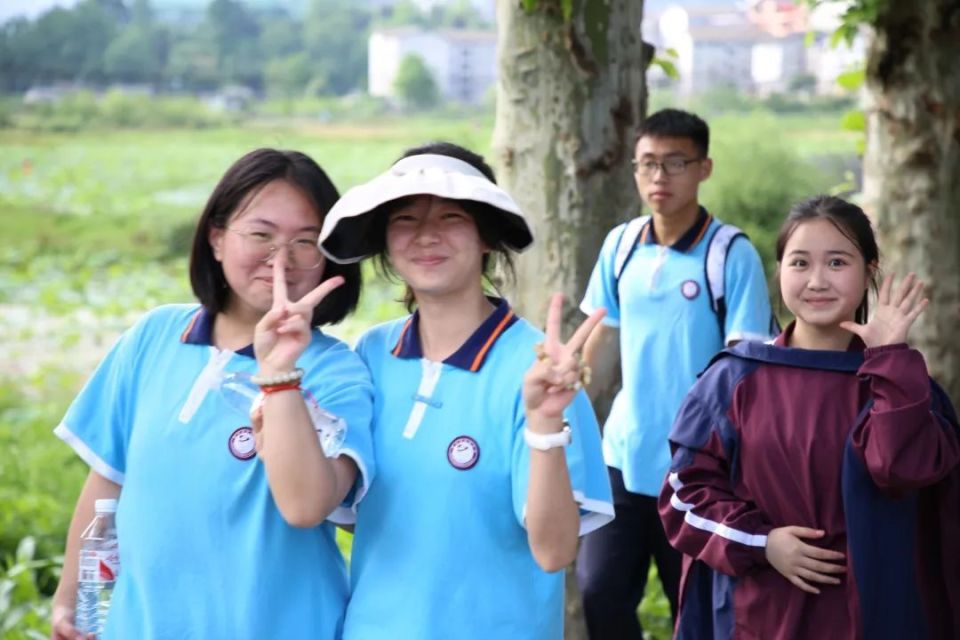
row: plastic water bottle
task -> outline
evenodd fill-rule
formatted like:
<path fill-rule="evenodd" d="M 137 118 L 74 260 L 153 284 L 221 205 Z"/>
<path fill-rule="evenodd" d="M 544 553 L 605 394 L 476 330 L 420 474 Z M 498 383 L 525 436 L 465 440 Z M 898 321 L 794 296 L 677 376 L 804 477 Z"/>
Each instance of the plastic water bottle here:
<path fill-rule="evenodd" d="M 302 393 L 308 409 L 308 413 L 319 436 L 322 449 L 327 457 L 337 457 L 345 440 L 347 429 L 345 420 L 321 408 L 316 399 L 308 390 L 304 389 Z M 225 375 L 220 382 L 220 392 L 229 405 L 245 417 L 249 417 L 260 405 L 264 398 L 258 385 L 253 383 L 249 374 L 238 372 Z"/>
<path fill-rule="evenodd" d="M 81 544 L 78 573 L 78 588 L 75 612 L 75 627 L 84 634 L 93 633 L 99 638 L 103 631 L 116 578 L 119 572 L 119 560 L 115 516 L 118 501 L 114 499 L 98 499 L 95 503 L 95 517 L 81 535 Z"/>
<path fill-rule="evenodd" d="M 320 436 L 321 447 L 327 457 L 336 457 L 339 453 L 345 440 L 347 428 L 346 422 L 341 418 L 321 408 L 310 393 L 305 391 L 307 409 L 316 430 Z"/>

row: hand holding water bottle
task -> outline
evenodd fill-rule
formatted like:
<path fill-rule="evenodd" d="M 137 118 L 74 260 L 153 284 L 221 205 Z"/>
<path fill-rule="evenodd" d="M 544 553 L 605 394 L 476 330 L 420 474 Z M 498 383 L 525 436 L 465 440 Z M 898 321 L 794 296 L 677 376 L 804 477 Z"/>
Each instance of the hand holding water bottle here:
<path fill-rule="evenodd" d="M 51 640 L 96 640 L 95 634 L 85 634 L 78 631 L 74 625 L 75 609 L 72 607 L 61 605 L 54 605 L 52 614 Z"/>
<path fill-rule="evenodd" d="M 106 621 L 114 586 L 119 570 L 119 560 L 117 536 L 114 516 L 117 505 L 116 499 L 98 499 L 95 503 L 95 517 L 81 535 L 80 542 L 76 601 L 74 609 L 60 605 L 54 609 L 52 639 L 59 640 L 96 639 L 102 634 Z"/>

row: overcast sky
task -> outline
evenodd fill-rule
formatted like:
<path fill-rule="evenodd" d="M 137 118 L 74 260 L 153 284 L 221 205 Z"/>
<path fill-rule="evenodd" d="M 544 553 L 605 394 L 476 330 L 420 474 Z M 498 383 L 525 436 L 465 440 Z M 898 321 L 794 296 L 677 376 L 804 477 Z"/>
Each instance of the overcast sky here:
<path fill-rule="evenodd" d="M 0 0 L 0 23 L 5 22 L 11 18 L 18 16 L 32 18 L 55 6 L 70 6 L 76 3 L 77 0 Z"/>

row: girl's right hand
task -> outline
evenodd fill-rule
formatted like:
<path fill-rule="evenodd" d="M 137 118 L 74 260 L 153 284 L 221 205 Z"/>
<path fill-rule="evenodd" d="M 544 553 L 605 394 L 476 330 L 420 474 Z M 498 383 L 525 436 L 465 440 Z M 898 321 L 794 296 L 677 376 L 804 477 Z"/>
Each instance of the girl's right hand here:
<path fill-rule="evenodd" d="M 556 293 L 551 297 L 546 326 L 545 339 L 537 355 L 524 377 L 522 395 L 526 410 L 530 413 L 552 420 L 562 417 L 564 410 L 571 402 L 575 394 L 582 386 L 585 365 L 580 356 L 580 351 L 594 327 L 598 324 L 606 313 L 605 309 L 597 309 L 582 323 L 566 343 L 561 341 L 563 294 Z M 538 430 L 531 424 L 531 430 Z"/>
<path fill-rule="evenodd" d="M 801 590 L 814 594 L 821 592 L 809 582 L 834 585 L 840 584 L 840 579 L 830 574 L 845 574 L 845 554 L 804 543 L 801 539 L 822 538 L 826 531 L 797 526 L 787 526 L 774 529 L 768 534 L 765 552 L 766 558 L 775 569 Z"/>
<path fill-rule="evenodd" d="M 314 309 L 329 293 L 346 281 L 340 275 L 325 280 L 297 301 L 289 300 L 286 279 L 286 251 L 278 251 L 273 259 L 273 306 L 256 325 L 254 337 L 254 351 L 261 373 L 271 374 L 291 371 L 295 366 L 296 361 L 312 340 L 311 321 Z"/>
<path fill-rule="evenodd" d="M 75 611 L 73 607 L 62 605 L 54 605 L 52 615 L 51 640 L 95 640 L 95 634 L 82 634 L 75 628 L 74 623 Z"/>

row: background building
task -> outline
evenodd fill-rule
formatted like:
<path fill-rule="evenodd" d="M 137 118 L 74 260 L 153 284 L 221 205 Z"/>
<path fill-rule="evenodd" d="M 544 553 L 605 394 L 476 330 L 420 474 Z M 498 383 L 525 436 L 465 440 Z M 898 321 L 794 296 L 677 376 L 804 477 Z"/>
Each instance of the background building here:
<path fill-rule="evenodd" d="M 372 96 L 395 98 L 394 83 L 401 60 L 410 53 L 420 56 L 432 74 L 444 99 L 467 104 L 479 104 L 496 83 L 496 33 L 492 31 L 448 30 L 426 31 L 413 26 L 375 30 L 370 37 L 368 47 L 368 90 Z"/>
<path fill-rule="evenodd" d="M 660 56 L 670 49 L 675 53 L 674 63 L 681 77 L 676 81 L 669 79 L 659 68 L 652 68 L 649 78 L 653 86 L 673 86 L 683 95 L 702 93 L 719 88 L 729 88 L 745 94 L 766 95 L 791 91 L 804 79 L 811 79 L 810 92 L 823 94 L 836 92 L 836 77 L 861 63 L 865 58 L 863 38 L 859 37 L 850 45 L 831 46 L 830 36 L 840 23 L 838 10 L 834 7 L 812 12 L 799 3 L 774 0 L 750 0 L 744 3 L 725 0 L 678 0 L 673 2 L 650 2 L 642 29 L 644 39 L 655 45 Z"/>

